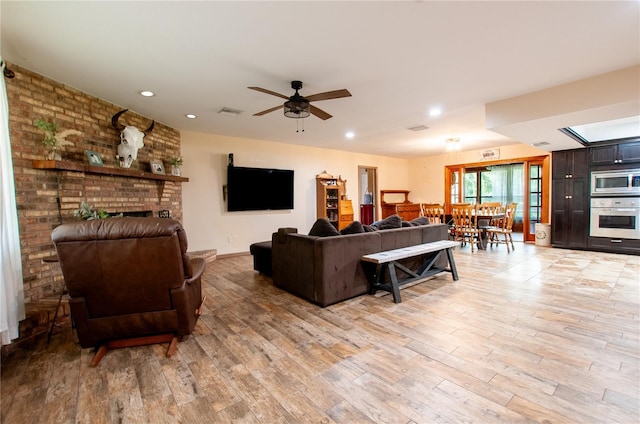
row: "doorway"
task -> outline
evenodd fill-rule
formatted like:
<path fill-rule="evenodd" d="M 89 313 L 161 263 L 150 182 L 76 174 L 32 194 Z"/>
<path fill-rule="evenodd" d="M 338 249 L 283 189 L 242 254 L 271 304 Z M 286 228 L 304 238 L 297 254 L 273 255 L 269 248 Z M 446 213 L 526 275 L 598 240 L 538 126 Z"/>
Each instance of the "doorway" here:
<path fill-rule="evenodd" d="M 377 167 L 358 166 L 358 176 L 359 180 L 358 191 L 358 202 L 360 209 L 360 220 L 362 224 L 369 225 L 377 220 L 377 204 L 376 193 L 378 192 L 377 187 Z"/>
<path fill-rule="evenodd" d="M 448 201 L 446 208 L 450 213 L 450 204 L 459 202 L 478 203 L 490 201 L 498 201 L 504 204 L 514 202 L 518 203 L 514 228 L 514 233 L 521 233 L 523 241 L 535 241 L 534 227 L 537 222 L 549 223 L 549 156 L 541 156 L 498 161 L 458 165 L 446 167 L 445 182 L 445 197 Z"/>

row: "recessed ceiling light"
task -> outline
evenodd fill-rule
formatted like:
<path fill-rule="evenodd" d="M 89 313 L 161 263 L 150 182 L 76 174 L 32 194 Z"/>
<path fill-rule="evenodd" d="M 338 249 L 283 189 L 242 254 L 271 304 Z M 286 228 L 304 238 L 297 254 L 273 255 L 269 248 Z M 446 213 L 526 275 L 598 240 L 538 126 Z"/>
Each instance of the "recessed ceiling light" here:
<path fill-rule="evenodd" d="M 197 115 L 193 114 L 186 114 L 185 116 L 190 119 L 194 119 L 197 118 Z"/>
<path fill-rule="evenodd" d="M 155 95 L 152 91 L 145 90 L 140 92 L 140 95 L 147 97 L 151 97 Z"/>
<path fill-rule="evenodd" d="M 432 108 L 431 108 L 429 112 L 429 115 L 433 117 L 441 115 L 442 111 L 440 108 L 436 107 Z"/>
<path fill-rule="evenodd" d="M 355 137 L 355 133 L 351 131 L 350 131 L 345 134 L 345 137 L 349 139 L 353 139 Z"/>

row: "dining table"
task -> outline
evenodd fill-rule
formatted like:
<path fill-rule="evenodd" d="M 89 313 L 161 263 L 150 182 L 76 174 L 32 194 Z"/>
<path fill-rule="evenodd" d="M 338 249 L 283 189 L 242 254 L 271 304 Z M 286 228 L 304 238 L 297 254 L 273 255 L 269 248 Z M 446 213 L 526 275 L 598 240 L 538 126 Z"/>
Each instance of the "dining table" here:
<path fill-rule="evenodd" d="M 480 231 L 480 249 L 486 250 L 488 242 L 488 229 L 494 227 L 499 226 L 501 221 L 505 218 L 505 212 L 500 212 L 491 214 L 481 213 L 483 214 L 474 215 L 477 223 L 477 227 Z M 445 223 L 451 227 L 453 224 L 453 218 L 451 214 L 445 214 Z"/>

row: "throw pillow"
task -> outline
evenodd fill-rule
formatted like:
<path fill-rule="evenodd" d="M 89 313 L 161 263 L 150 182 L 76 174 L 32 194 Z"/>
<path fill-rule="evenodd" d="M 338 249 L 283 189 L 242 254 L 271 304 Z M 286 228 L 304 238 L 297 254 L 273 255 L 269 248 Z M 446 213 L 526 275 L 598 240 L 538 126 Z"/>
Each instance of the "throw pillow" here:
<path fill-rule="evenodd" d="M 410 224 L 413 226 L 427 225 L 430 224 L 430 223 L 427 217 L 422 216 L 414 219 L 410 221 Z"/>
<path fill-rule="evenodd" d="M 396 215 L 392 215 L 372 225 L 373 226 L 380 230 L 400 228 L 402 227 L 402 220 L 400 216 Z"/>
<path fill-rule="evenodd" d="M 364 233 L 365 231 L 362 224 L 358 221 L 354 221 L 346 227 L 339 232 L 343 235 L 351 234 Z"/>
<path fill-rule="evenodd" d="M 402 221 L 401 224 L 402 227 L 411 227 L 412 225 L 411 223 L 406 221 Z"/>
<path fill-rule="evenodd" d="M 377 227 L 375 227 L 371 225 L 364 225 L 363 224 L 364 232 L 373 232 L 377 231 Z"/>
<path fill-rule="evenodd" d="M 340 233 L 330 222 L 330 221 L 325 218 L 319 218 L 313 225 L 309 233 L 310 236 L 316 236 L 320 237 L 335 236 L 340 235 Z"/>

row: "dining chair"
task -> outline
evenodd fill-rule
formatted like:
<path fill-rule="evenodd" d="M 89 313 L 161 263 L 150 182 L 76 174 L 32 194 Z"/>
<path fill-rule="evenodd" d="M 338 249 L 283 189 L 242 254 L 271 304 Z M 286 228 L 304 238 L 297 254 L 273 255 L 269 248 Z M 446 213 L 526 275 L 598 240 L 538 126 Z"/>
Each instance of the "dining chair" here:
<path fill-rule="evenodd" d="M 511 244 L 511 250 L 515 250 L 512 237 L 512 229 L 517 207 L 517 203 L 511 203 L 506 206 L 505 211 L 505 217 L 502 221 L 502 225 L 494 226 L 487 228 L 486 230 L 488 234 L 488 241 L 491 245 L 503 243 L 507 246 L 507 251 L 510 252 L 509 244 Z M 500 240 L 499 234 L 504 236 L 504 240 Z"/>
<path fill-rule="evenodd" d="M 460 241 L 463 247 L 468 241 L 471 246 L 472 253 L 476 244 L 479 250 L 481 244 L 480 231 L 477 226 L 477 222 L 476 218 L 477 212 L 477 206 L 469 204 L 465 206 L 456 206 L 452 207 L 452 216 L 453 224 L 452 233 L 454 241 Z"/>
<path fill-rule="evenodd" d="M 449 230 L 451 240 L 455 240 L 455 230 L 452 215 L 448 215 L 450 216 L 445 216 L 447 221 L 446 224 L 449 225 Z M 463 203 L 451 203 L 451 210 L 453 210 L 453 208 L 458 208 L 467 206 L 471 205 L 471 203 L 465 202 Z"/>
<path fill-rule="evenodd" d="M 483 202 L 478 205 L 478 216 L 489 217 L 486 221 L 485 226 L 501 226 L 504 224 L 502 222 L 504 215 L 505 210 L 501 202 Z"/>
<path fill-rule="evenodd" d="M 442 204 L 433 203 L 435 204 L 422 204 L 422 209 L 423 215 L 428 219 L 430 223 L 442 223 L 444 219 L 444 209 Z"/>

